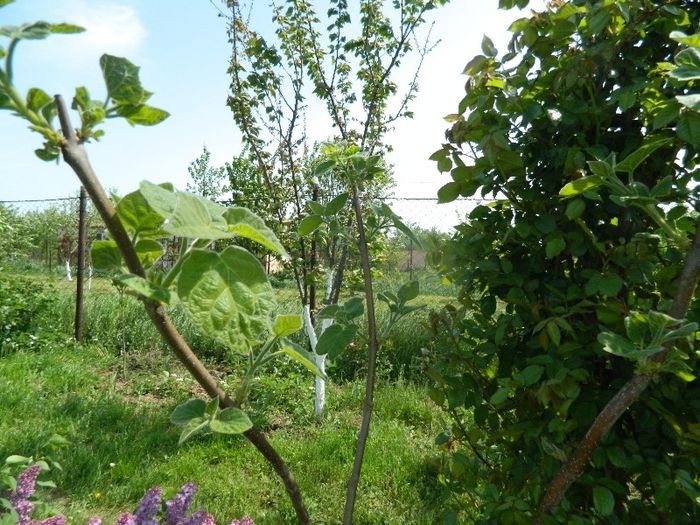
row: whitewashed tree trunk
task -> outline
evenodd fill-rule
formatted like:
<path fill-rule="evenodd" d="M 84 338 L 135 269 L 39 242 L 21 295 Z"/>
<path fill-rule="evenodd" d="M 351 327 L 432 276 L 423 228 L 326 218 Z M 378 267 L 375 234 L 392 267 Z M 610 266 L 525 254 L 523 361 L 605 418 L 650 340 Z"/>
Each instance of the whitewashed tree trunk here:
<path fill-rule="evenodd" d="M 316 353 L 318 339 L 324 332 L 327 328 L 333 324 L 333 319 L 323 319 L 320 324 L 320 332 L 318 337 L 311 321 L 310 310 L 309 305 L 304 305 L 303 318 L 306 331 L 309 338 L 311 349 L 314 355 L 315 363 L 321 373 L 325 375 L 326 354 L 320 355 Z M 317 417 L 322 416 L 325 404 L 325 380 L 317 376 L 315 378 L 315 391 L 314 412 Z M 333 278 L 333 274 L 331 270 L 327 270 L 326 275 L 327 279 L 326 296 L 327 302 L 332 294 Z"/>
<path fill-rule="evenodd" d="M 69 260 L 65 260 L 65 265 L 66 277 L 68 281 L 72 281 L 72 276 L 70 264 Z"/>
<path fill-rule="evenodd" d="M 93 273 L 93 267 L 90 265 L 88 269 L 88 290 L 91 290 L 92 281 Z"/>

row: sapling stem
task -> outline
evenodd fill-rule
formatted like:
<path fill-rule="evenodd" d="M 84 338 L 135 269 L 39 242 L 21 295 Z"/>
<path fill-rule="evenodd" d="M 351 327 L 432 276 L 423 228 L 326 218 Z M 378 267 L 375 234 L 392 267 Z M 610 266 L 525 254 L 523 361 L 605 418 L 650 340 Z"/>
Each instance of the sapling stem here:
<path fill-rule="evenodd" d="M 368 327 L 368 366 L 365 398 L 363 404 L 363 415 L 359 434 L 352 473 L 348 483 L 343 520 L 343 525 L 351 525 L 366 445 L 369 433 L 373 407 L 373 399 L 376 376 L 376 363 L 378 348 L 377 331 L 371 271 L 368 246 L 366 238 L 360 198 L 357 183 L 352 184 L 352 200 L 358 232 L 360 257 L 363 275 Z"/>
<path fill-rule="evenodd" d="M 61 147 L 64 159 L 73 170 L 84 187 L 120 250 L 130 272 L 145 278 L 145 273 L 127 232 L 106 192 L 100 183 L 88 159 L 86 151 L 80 142 L 71 123 L 67 106 L 59 94 L 55 98 L 63 136 Z M 148 299 L 141 298 L 147 312 L 157 330 L 182 363 L 210 397 L 218 397 L 223 408 L 237 406 L 230 396 L 219 387 L 218 383 L 194 353 L 172 322 L 162 305 Z M 244 433 L 245 437 L 260 451 L 282 480 L 300 523 L 306 525 L 312 523 L 304 504 L 299 488 L 288 467 L 268 440 L 259 430 L 254 427 Z"/>

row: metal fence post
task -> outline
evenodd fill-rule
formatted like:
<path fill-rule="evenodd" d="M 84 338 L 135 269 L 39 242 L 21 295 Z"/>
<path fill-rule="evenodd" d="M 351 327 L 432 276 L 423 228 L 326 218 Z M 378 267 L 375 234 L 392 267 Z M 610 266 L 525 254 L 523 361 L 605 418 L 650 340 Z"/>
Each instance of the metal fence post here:
<path fill-rule="evenodd" d="M 78 247 L 77 252 L 78 260 L 76 301 L 75 318 L 75 337 L 76 341 L 82 341 L 83 315 L 83 301 L 84 283 L 85 263 L 86 233 L 86 223 L 85 219 L 86 209 L 86 191 L 82 186 L 80 190 L 79 205 L 78 238 Z"/>

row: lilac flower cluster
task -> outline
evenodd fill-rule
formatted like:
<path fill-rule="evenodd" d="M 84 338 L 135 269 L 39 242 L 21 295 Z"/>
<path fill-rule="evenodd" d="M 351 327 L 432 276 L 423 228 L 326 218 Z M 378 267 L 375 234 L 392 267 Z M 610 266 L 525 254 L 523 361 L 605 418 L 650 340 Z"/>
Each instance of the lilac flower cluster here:
<path fill-rule="evenodd" d="M 36 520 L 32 519 L 31 514 L 34 509 L 34 504 L 29 500 L 35 493 L 36 482 L 38 477 L 41 472 L 41 466 L 37 465 L 33 465 L 25 469 L 17 478 L 16 490 L 9 490 L 8 500 L 18 515 L 18 525 L 65 525 L 66 519 L 64 516 L 54 516 L 41 520 Z"/>
<path fill-rule="evenodd" d="M 9 492 L 9 500 L 19 517 L 18 525 L 65 525 L 66 519 L 63 515 L 54 516 L 40 521 L 30 518 L 35 505 L 28 500 L 34 495 L 36 482 L 41 470 L 40 465 L 34 465 L 24 470 L 18 477 L 16 490 Z M 191 482 L 182 486 L 177 495 L 172 499 L 165 502 L 164 525 L 215 525 L 214 517 L 203 509 L 186 516 L 197 489 L 196 485 Z M 161 514 L 163 490 L 159 486 L 148 489 L 139 504 L 135 513 L 122 513 L 117 519 L 114 525 L 162 525 L 158 514 Z M 230 525 L 255 525 L 254 521 L 248 515 L 239 520 L 233 520 Z M 88 521 L 88 525 L 102 525 L 102 518 L 94 517 Z M 0 515 L 4 511 L 0 507 Z"/>

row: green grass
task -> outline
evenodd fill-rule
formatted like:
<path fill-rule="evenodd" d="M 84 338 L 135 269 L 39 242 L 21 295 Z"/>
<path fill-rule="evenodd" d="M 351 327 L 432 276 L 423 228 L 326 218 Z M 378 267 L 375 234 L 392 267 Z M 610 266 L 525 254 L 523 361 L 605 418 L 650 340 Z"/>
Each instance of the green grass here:
<path fill-rule="evenodd" d="M 201 487 L 194 505 L 206 507 L 223 523 L 247 513 L 260 524 L 294 523 L 293 512 L 279 480 L 255 449 L 242 438 L 218 436 L 201 437 L 178 448 L 178 430 L 168 422 L 168 414 L 177 403 L 203 393 L 172 358 L 157 352 L 128 354 L 126 361 L 97 345 L 65 346 L 55 344 L 40 352 L 20 351 L 0 359 L 0 398 L 3 406 L 0 421 L 0 457 L 12 454 L 37 454 L 40 445 L 54 432 L 68 437 L 73 445 L 57 454 L 65 470 L 54 474 L 59 489 L 53 493 L 57 507 L 77 523 L 96 513 L 111 520 L 118 512 L 132 509 L 147 487 L 158 484 L 171 493 L 191 479 Z M 339 523 L 346 481 L 351 467 L 364 387 L 360 381 L 329 385 L 327 415 L 321 423 L 312 418 L 313 379 L 281 364 L 262 380 L 249 411 L 293 469 L 316 523 Z M 433 436 L 443 427 L 437 410 L 430 404 L 422 387 L 401 381 L 391 384 L 381 383 L 377 391 L 373 426 L 365 461 L 355 524 L 436 523 L 443 497 L 430 467 Z"/>

